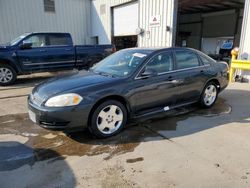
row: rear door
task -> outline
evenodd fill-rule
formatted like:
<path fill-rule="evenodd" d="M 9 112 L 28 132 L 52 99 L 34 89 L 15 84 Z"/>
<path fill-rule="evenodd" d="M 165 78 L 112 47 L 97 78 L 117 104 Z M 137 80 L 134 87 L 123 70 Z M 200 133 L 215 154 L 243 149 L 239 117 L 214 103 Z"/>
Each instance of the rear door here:
<path fill-rule="evenodd" d="M 191 102 L 198 100 L 199 100 L 200 94 L 203 88 L 207 78 L 205 74 L 206 72 L 206 65 L 201 64 L 201 63 L 196 53 L 196 52 L 189 50 L 175 50 L 176 70 L 177 76 L 176 74 L 177 79 L 181 82 L 179 89 L 177 101 L 177 104 L 179 104 Z"/>
<path fill-rule="evenodd" d="M 75 52 L 71 37 L 69 34 L 57 33 L 55 34 L 48 34 L 48 45 L 44 53 L 48 54 L 47 55 L 46 64 L 45 64 L 48 68 L 55 69 L 59 69 L 64 68 L 62 69 L 74 68 L 75 64 Z"/>

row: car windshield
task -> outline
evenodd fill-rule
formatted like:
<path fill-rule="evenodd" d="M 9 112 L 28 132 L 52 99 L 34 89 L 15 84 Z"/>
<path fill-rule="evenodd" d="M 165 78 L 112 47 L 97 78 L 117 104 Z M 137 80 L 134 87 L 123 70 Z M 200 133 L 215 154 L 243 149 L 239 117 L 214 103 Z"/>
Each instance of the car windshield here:
<path fill-rule="evenodd" d="M 23 38 L 24 38 L 29 34 L 25 34 L 23 35 L 22 35 L 16 38 L 10 42 L 11 46 L 14 45 L 15 45 L 20 42 Z"/>
<path fill-rule="evenodd" d="M 126 77 L 133 73 L 137 68 L 152 51 L 148 50 L 123 50 L 118 52 L 117 52 L 101 61 L 92 68 L 90 70 L 94 72 L 94 73 L 110 75 L 111 76 L 122 77 Z"/>

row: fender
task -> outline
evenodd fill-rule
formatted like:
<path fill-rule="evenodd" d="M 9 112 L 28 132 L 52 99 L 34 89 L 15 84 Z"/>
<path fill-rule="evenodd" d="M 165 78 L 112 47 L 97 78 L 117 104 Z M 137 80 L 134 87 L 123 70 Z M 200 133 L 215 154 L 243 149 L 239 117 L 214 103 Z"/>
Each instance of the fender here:
<path fill-rule="evenodd" d="M 220 91 L 221 85 L 219 79 L 217 77 L 213 77 L 213 78 L 208 79 L 205 84 L 203 88 L 204 89 L 208 82 L 209 84 L 210 81 L 214 81 L 215 83 L 216 85 L 217 83 L 217 87 Z"/>
<path fill-rule="evenodd" d="M 14 61 L 8 59 L 0 58 L 0 64 L 3 63 L 9 64 L 10 65 L 16 70 L 17 74 L 23 73 L 22 72 L 22 71 L 20 67 L 18 67 Z"/>

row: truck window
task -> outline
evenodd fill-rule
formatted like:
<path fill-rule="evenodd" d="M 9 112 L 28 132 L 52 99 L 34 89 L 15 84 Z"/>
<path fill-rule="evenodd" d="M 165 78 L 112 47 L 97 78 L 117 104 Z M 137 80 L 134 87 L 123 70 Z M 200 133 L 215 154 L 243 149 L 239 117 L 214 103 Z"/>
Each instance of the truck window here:
<path fill-rule="evenodd" d="M 32 47 L 31 45 L 32 48 L 37 47 L 42 47 L 46 46 L 46 39 L 45 35 L 33 35 L 29 37 L 22 42 L 25 43 L 32 43 Z"/>
<path fill-rule="evenodd" d="M 69 38 L 67 35 L 60 35 L 54 34 L 56 35 L 49 35 L 49 45 L 52 46 L 61 46 L 70 45 Z"/>

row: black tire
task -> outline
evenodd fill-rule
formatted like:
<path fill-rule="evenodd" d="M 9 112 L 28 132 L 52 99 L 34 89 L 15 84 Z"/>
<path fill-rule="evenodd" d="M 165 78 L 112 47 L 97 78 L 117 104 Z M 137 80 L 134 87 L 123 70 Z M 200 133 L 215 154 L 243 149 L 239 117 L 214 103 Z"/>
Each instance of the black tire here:
<path fill-rule="evenodd" d="M 88 128 L 91 133 L 98 138 L 105 138 L 113 136 L 121 132 L 125 125 L 127 121 L 127 110 L 124 105 L 120 102 L 115 100 L 108 100 L 102 103 L 94 109 L 92 114 L 89 115 L 92 116 L 88 119 L 90 120 L 89 123 Z M 105 134 L 98 129 L 98 125 L 97 124 L 99 113 L 104 109 L 112 105 L 116 105 L 114 106 L 120 107 L 118 108 L 122 111 L 123 119 L 121 125 L 119 125 L 119 128 L 114 132 L 109 134 Z"/>
<path fill-rule="evenodd" d="M 200 104 L 202 108 L 211 108 L 215 103 L 217 99 L 218 95 L 218 89 L 217 84 L 216 84 L 213 82 L 208 82 L 204 88 L 200 98 Z M 214 97 L 216 97 L 212 100 L 213 102 L 211 103 L 207 103 L 209 102 L 205 101 L 206 91 L 206 89 L 210 89 L 208 88 L 213 87 L 215 92 L 216 92 L 216 93 Z"/>
<path fill-rule="evenodd" d="M 11 85 L 16 81 L 17 75 L 16 71 L 15 70 L 11 65 L 5 64 L 0 64 L 0 86 L 6 86 Z M 9 80 L 5 81 L 3 77 L 1 77 L 1 70 L 8 70 L 8 71 L 12 76 Z"/>

